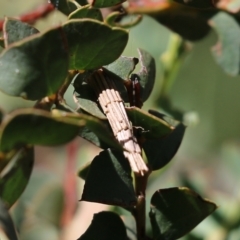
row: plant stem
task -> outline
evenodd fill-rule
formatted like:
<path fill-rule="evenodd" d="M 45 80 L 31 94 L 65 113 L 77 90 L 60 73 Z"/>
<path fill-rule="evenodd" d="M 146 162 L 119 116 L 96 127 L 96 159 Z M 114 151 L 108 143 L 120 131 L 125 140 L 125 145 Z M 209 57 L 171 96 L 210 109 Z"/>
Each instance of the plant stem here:
<path fill-rule="evenodd" d="M 147 183 L 148 177 L 150 173 L 150 171 L 147 173 L 143 176 L 139 175 L 135 175 L 135 190 L 137 198 L 137 203 L 133 212 L 134 213 L 132 213 L 135 219 L 136 223 L 137 235 L 137 239 L 140 240 L 147 240 L 145 227 L 146 215 L 146 201 L 145 194 Z"/>

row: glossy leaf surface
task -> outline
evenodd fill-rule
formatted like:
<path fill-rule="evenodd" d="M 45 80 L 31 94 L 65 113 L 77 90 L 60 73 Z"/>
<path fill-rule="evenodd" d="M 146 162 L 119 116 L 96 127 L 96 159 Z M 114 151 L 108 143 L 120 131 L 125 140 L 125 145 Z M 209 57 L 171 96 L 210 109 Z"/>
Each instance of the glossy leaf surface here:
<path fill-rule="evenodd" d="M 151 199 L 151 209 L 149 214 L 152 227 L 153 231 L 154 239 L 161 240 L 166 240 L 164 239 L 172 240 L 179 239 L 190 231 L 200 223 L 204 219 L 213 212 L 214 212 L 217 207 L 214 203 L 202 198 L 196 193 L 187 188 L 181 187 L 179 188 L 160 189 L 154 193 Z"/>
<path fill-rule="evenodd" d="M 99 212 L 101 213 L 94 214 L 93 219 L 90 225 L 86 231 L 78 240 L 91 240 L 95 239 L 102 240 L 126 240 L 127 238 L 126 229 L 123 222 L 119 216 L 115 213 L 111 212 Z"/>
<path fill-rule="evenodd" d="M 15 160 L 14 164 L 8 172 L 3 175 L 0 179 L 0 194 L 1 200 L 5 202 L 8 208 L 10 208 L 16 201 L 21 195 L 25 188 L 28 183 L 32 171 L 34 160 L 34 152 L 33 147 L 28 147 L 30 148 L 23 148 L 19 151 L 15 157 L 14 162 Z"/>
<path fill-rule="evenodd" d="M 23 97 L 27 99 L 34 100 L 39 99 L 56 92 L 63 83 L 67 75 L 68 65 L 68 57 L 67 50 L 65 47 L 61 28 L 56 28 L 42 34 L 37 34 L 30 38 L 25 39 L 12 45 L 1 53 L 0 58 L 0 89 L 4 92 L 10 95 Z"/>
<path fill-rule="evenodd" d="M 235 50 L 240 48 L 240 38 L 238 37 L 240 34 L 240 27 L 236 20 L 230 15 L 221 11 L 209 20 L 210 25 L 214 28 L 218 35 L 219 39 L 215 46 L 211 49 L 214 57 L 219 65 L 223 68 L 225 72 L 231 75 L 235 76 L 240 73 L 240 51 Z"/>
<path fill-rule="evenodd" d="M 12 240 L 18 240 L 18 239 L 13 222 L 4 203 L 0 200 L 0 223 L 1 227 L 5 233 L 8 238 Z"/>
<path fill-rule="evenodd" d="M 109 149 L 104 151 L 103 151 L 97 156 L 93 160 L 90 167 L 85 184 L 81 200 L 86 201 L 95 202 L 113 205 L 124 206 L 131 206 L 136 203 L 136 199 L 132 182 L 131 171 L 128 161 L 124 158 L 123 154 Z"/>
<path fill-rule="evenodd" d="M 3 30 L 4 36 L 6 36 L 4 40 L 5 40 L 5 47 L 9 46 L 8 45 L 21 40 L 27 37 L 35 34 L 40 32 L 37 29 L 30 25 L 26 23 L 24 23 L 18 20 L 9 18 L 6 18 L 4 24 Z"/>
<path fill-rule="evenodd" d="M 90 19 L 82 19 L 78 20 L 71 20 L 62 26 L 68 42 L 68 46 L 70 57 L 70 69 L 81 69 L 83 70 L 94 69 L 110 63 L 119 57 L 126 45 L 128 40 L 128 34 L 125 30 L 118 28 L 112 28 L 105 24 L 99 21 Z"/>

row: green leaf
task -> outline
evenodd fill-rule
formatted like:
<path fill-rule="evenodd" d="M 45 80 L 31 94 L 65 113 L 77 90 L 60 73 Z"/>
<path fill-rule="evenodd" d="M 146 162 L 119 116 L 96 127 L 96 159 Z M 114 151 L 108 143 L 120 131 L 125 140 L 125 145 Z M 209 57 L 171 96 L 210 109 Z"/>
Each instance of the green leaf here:
<path fill-rule="evenodd" d="M 114 151 L 110 149 L 103 151 L 97 156 L 93 160 L 90 167 L 84 187 L 82 198 L 83 201 L 95 202 L 112 205 L 125 206 L 132 206 L 136 204 L 136 198 L 132 182 L 131 171 L 128 161 L 125 158 L 122 153 Z"/>
<path fill-rule="evenodd" d="M 126 45 L 128 40 L 128 32 L 122 29 L 118 28 L 111 28 L 107 25 L 99 21 L 90 19 L 81 19 L 77 20 L 71 20 L 66 23 L 63 27 L 68 43 L 69 52 L 70 56 L 70 69 L 80 69 L 85 70 L 98 68 L 104 65 L 108 64 L 112 62 L 120 56 Z"/>
<path fill-rule="evenodd" d="M 174 0 L 174 1 L 185 5 L 188 6 L 196 8 L 201 8 L 199 9 L 206 8 L 210 8 L 215 7 L 215 1 L 213 0 L 186 0 L 188 1 L 184 0 Z"/>
<path fill-rule="evenodd" d="M 67 0 L 50 0 L 50 1 L 56 8 L 56 9 L 60 11 L 66 15 L 69 15 L 72 11 L 76 10 L 76 6 L 69 1 Z"/>
<path fill-rule="evenodd" d="M 68 19 L 88 18 L 95 19 L 101 21 L 103 21 L 103 19 L 101 11 L 99 9 L 91 7 L 91 5 L 86 5 L 80 8 L 79 8 L 73 12 L 68 16 Z"/>
<path fill-rule="evenodd" d="M 149 165 L 150 165 L 152 170 L 157 170 L 163 167 L 170 162 L 176 153 L 182 141 L 185 131 L 185 127 L 182 123 L 178 123 L 174 128 L 170 134 L 164 137 L 160 137 L 157 139 L 146 139 L 146 140 L 143 144 L 143 148 L 148 160 Z M 158 117 L 159 117 L 156 113 L 155 111 L 150 110 L 149 112 L 154 115 Z"/>
<path fill-rule="evenodd" d="M 93 89 L 88 83 L 88 81 L 87 81 L 90 76 L 90 73 L 86 72 L 77 75 L 75 79 L 73 84 L 76 92 L 78 93 L 77 96 L 76 101 L 77 99 L 77 106 L 79 107 L 86 112 L 98 118 L 103 119 L 107 119 L 101 108 L 97 102 L 97 97 Z"/>
<path fill-rule="evenodd" d="M 147 100 L 151 93 L 154 86 L 155 81 L 156 69 L 155 61 L 153 57 L 147 52 L 145 50 L 139 49 L 138 48 L 139 57 L 141 58 L 139 58 L 141 66 L 140 72 L 138 74 L 139 78 L 140 76 L 141 94 L 141 98 L 143 102 Z"/>
<path fill-rule="evenodd" d="M 124 15 L 120 12 L 112 12 L 106 17 L 105 22 L 109 25 L 113 27 L 130 28 L 138 24 L 139 24 L 142 19 L 142 15 L 128 14 L 126 15 L 128 16 L 122 16 Z M 120 17 L 120 21 L 119 19 Z"/>
<path fill-rule="evenodd" d="M 33 36 L 13 44 L 2 52 L 0 56 L 0 89 L 10 95 L 23 97 L 27 99 L 34 100 L 39 99 L 56 92 L 63 83 L 67 75 L 68 65 L 68 56 L 63 35 L 62 29 L 59 27 L 42 34 L 36 34 Z"/>
<path fill-rule="evenodd" d="M 129 57 L 121 56 L 116 60 L 108 65 L 104 66 L 104 68 L 105 68 L 119 77 L 123 80 L 128 80 L 130 77 L 130 75 L 134 70 L 139 61 L 137 58 L 133 57 Z"/>
<path fill-rule="evenodd" d="M 86 180 L 88 173 L 90 169 L 91 162 L 88 163 L 84 166 L 80 168 L 78 172 L 78 176 L 84 180 Z"/>
<path fill-rule="evenodd" d="M 35 28 L 28 24 L 18 20 L 17 19 L 5 18 L 3 29 L 4 36 L 7 36 L 3 39 L 5 39 L 5 47 L 8 47 L 8 45 L 21 40 L 29 36 L 30 36 L 40 32 Z"/>
<path fill-rule="evenodd" d="M 0 147 L 1 151 L 8 151 L 14 148 L 24 146 L 25 144 L 50 145 L 57 145 L 66 143 L 73 139 L 78 134 L 79 128 L 85 125 L 85 120 L 80 121 L 82 116 L 79 116 L 79 122 L 66 117 L 60 116 L 55 116 L 46 111 L 34 109 L 20 109 L 22 110 L 17 110 L 11 113 L 3 120 L 2 127 L 2 133 L 0 141 Z"/>
<path fill-rule="evenodd" d="M 18 239 L 13 222 L 8 212 L 4 203 L 3 203 L 0 198 L 0 225 L 3 230 L 8 238 L 12 240 L 18 240 Z"/>
<path fill-rule="evenodd" d="M 149 214 L 153 231 L 154 239 L 161 240 L 166 240 L 164 239 L 173 240 L 178 239 L 186 234 L 199 224 L 200 222 L 213 212 L 214 212 L 217 207 L 214 203 L 208 200 L 201 198 L 198 194 L 187 188 L 183 187 L 175 188 L 163 189 L 156 191 L 153 195 L 151 199 L 151 209 Z"/>
<path fill-rule="evenodd" d="M 145 138 L 159 138 L 167 135 L 172 132 L 172 129 L 170 125 L 161 119 L 136 107 L 129 107 L 131 108 L 126 108 L 126 112 L 127 112 L 129 118 L 133 124 L 133 126 L 140 129 L 144 135 Z"/>
<path fill-rule="evenodd" d="M 100 240 L 127 240 L 127 236 L 126 229 L 122 220 L 116 213 L 104 211 L 93 215 L 95 216 L 93 218 L 91 224 L 86 231 L 78 240 L 91 240 L 95 239 Z"/>
<path fill-rule="evenodd" d="M 16 201 L 21 195 L 25 188 L 28 183 L 32 171 L 34 160 L 34 154 L 33 147 L 28 147 L 30 148 L 22 148 L 15 157 L 13 166 L 0 178 L 0 198 L 6 203 L 8 208 L 10 208 Z"/>
<path fill-rule="evenodd" d="M 197 41 L 201 39 L 207 35 L 211 29 L 207 22 L 207 21 L 216 11 L 215 9 L 211 9 L 207 11 L 200 10 L 196 8 L 191 8 L 172 2 L 167 7 L 157 13 L 153 11 L 152 17 L 156 19 L 159 23 L 164 25 L 184 38 L 191 41 Z M 174 17 L 168 17 L 172 15 Z"/>
<path fill-rule="evenodd" d="M 110 129 L 107 133 L 106 131 L 105 134 L 102 132 L 101 135 L 99 133 L 98 135 L 92 131 L 88 128 L 87 127 L 83 127 L 79 132 L 79 136 L 90 142 L 100 148 L 105 149 L 110 148 L 108 147 L 113 147 L 113 145 L 118 146 L 119 149 L 118 143 L 114 137 L 112 133 L 111 135 Z M 109 139 L 104 141 L 101 137 L 103 134 L 105 135 L 106 140 L 107 138 Z"/>
<path fill-rule="evenodd" d="M 116 5 L 120 4 L 126 1 L 127 0 L 93 0 L 92 5 L 96 8 L 101 8 L 112 7 Z"/>
<path fill-rule="evenodd" d="M 240 53 L 238 50 L 240 47 L 240 37 L 239 39 L 240 31 L 240 27 L 236 20 L 230 15 L 224 12 L 220 12 L 209 20 L 209 23 L 217 33 L 219 37 L 219 39 L 215 46 L 212 49 L 212 53 L 218 64 L 222 67 L 225 72 L 231 75 L 235 76 L 240 73 Z"/>

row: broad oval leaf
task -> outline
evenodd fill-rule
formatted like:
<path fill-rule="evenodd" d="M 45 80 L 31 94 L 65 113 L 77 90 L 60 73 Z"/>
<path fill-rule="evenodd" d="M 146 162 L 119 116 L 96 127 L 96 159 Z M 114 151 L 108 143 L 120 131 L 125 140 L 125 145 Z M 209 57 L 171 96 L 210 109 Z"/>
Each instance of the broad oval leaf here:
<path fill-rule="evenodd" d="M 18 19 L 5 18 L 4 26 L 3 27 L 4 39 L 5 43 L 5 47 L 8 47 L 8 45 L 21 40 L 27 37 L 35 34 L 40 32 L 37 29 L 30 25 L 21 21 L 17 20 Z"/>
<path fill-rule="evenodd" d="M 73 19 L 88 18 L 95 19 L 101 21 L 103 21 L 103 19 L 101 11 L 99 9 L 91 7 L 90 5 L 86 5 L 79 8 L 73 12 L 68 16 L 68 19 Z"/>
<path fill-rule="evenodd" d="M 83 235 L 77 240 L 91 240 L 95 239 L 100 240 L 126 240 L 127 238 L 126 228 L 121 218 L 115 213 L 111 212 L 104 211 L 96 214 L 94 214 L 93 219 L 90 225 Z"/>
<path fill-rule="evenodd" d="M 56 9 L 60 11 L 66 15 L 69 15 L 72 11 L 76 10 L 77 6 L 72 3 L 71 1 L 65 0 L 50 0 L 51 4 L 53 4 Z"/>
<path fill-rule="evenodd" d="M 12 240 L 18 240 L 18 239 L 13 222 L 4 203 L 3 203 L 1 199 L 0 200 L 0 225 L 3 230 L 8 238 Z"/>
<path fill-rule="evenodd" d="M 155 80 L 156 70 L 156 66 L 154 58 L 146 51 L 142 49 L 138 49 L 139 57 L 139 61 L 141 65 L 141 68 L 139 73 L 138 74 L 139 78 L 140 76 L 141 94 L 141 99 L 143 102 L 147 100 L 151 93 L 154 86 Z"/>
<path fill-rule="evenodd" d="M 93 0 L 92 3 L 93 6 L 97 8 L 101 8 L 112 7 L 116 5 L 120 4 L 126 1 L 127 0 Z"/>
<path fill-rule="evenodd" d="M 27 99 L 34 100 L 42 98 L 48 95 L 54 94 L 63 83 L 67 75 L 68 67 L 68 55 L 61 27 L 58 27 L 42 34 L 36 34 L 33 36 L 13 44 L 2 52 L 0 56 L 0 89 L 4 92 L 10 95 L 23 97 Z"/>
<path fill-rule="evenodd" d="M 34 160 L 34 152 L 33 147 L 27 147 L 19 150 L 16 155 L 14 161 L 15 161 L 13 165 L 0 179 L 0 196 L 7 206 L 9 208 L 12 206 L 21 195 L 27 185 L 32 171 Z"/>
<path fill-rule="evenodd" d="M 1 151 L 5 152 L 17 147 L 21 147 L 26 144 L 49 145 L 56 145 L 63 144 L 70 141 L 78 134 L 79 128 L 85 125 L 85 121 L 73 121 L 72 119 L 65 117 L 56 117 L 46 111 L 34 109 L 20 109 L 22 110 L 17 110 L 9 114 L 3 121 L 1 128 L 2 132 L 0 142 L 0 147 Z"/>
<path fill-rule="evenodd" d="M 134 70 L 139 61 L 137 58 L 133 57 L 120 56 L 117 60 L 116 60 L 108 65 L 104 66 L 104 68 L 105 68 L 119 77 L 123 80 L 128 80 L 130 77 L 130 75 Z"/>
<path fill-rule="evenodd" d="M 96 202 L 106 204 L 122 206 L 132 206 L 136 204 L 136 198 L 133 186 L 131 174 L 131 170 L 130 166 L 128 162 L 125 158 L 122 153 L 118 152 L 109 149 L 104 151 L 103 151 L 97 156 L 93 160 L 90 166 L 89 172 L 88 172 L 81 200 L 85 201 Z"/>
<path fill-rule="evenodd" d="M 110 63 L 119 57 L 126 45 L 128 40 L 128 32 L 120 28 L 112 28 L 105 24 L 99 21 L 91 19 L 81 19 L 77 20 L 71 20 L 62 26 L 67 39 L 69 52 L 70 56 L 70 69 L 79 69 L 83 70 L 94 69 Z"/>
<path fill-rule="evenodd" d="M 240 31 L 240 27 L 234 17 L 224 12 L 220 12 L 209 20 L 209 23 L 212 27 L 217 33 L 219 37 L 219 39 L 215 46 L 212 49 L 212 53 L 218 64 L 222 67 L 225 72 L 231 75 L 235 76 L 240 73 L 240 51 L 237 50 L 240 49 L 240 37 L 239 39 Z"/>
<path fill-rule="evenodd" d="M 131 108 L 126 108 L 126 112 L 127 112 L 129 118 L 133 124 L 133 126 L 137 128 L 135 129 L 140 129 L 145 139 L 146 138 L 150 138 L 148 139 L 155 138 L 159 138 L 167 135 L 171 133 L 172 131 L 172 127 L 167 123 L 161 119 L 136 107 L 129 107 Z"/>
<path fill-rule="evenodd" d="M 146 140 L 143 144 L 143 148 L 148 160 L 149 165 L 150 165 L 152 170 L 157 170 L 163 167 L 170 162 L 176 153 L 181 144 L 185 131 L 185 127 L 182 123 L 178 123 L 174 128 L 171 133 L 166 136 L 162 137 L 157 138 L 159 139 L 146 139 Z M 150 110 L 149 112 L 159 118 L 159 114 L 158 116 L 155 111 Z M 164 119 L 162 118 L 160 117 L 160 119 Z"/>
<path fill-rule="evenodd" d="M 186 234 L 199 224 L 199 223 L 209 215 L 216 210 L 217 207 L 215 203 L 201 197 L 196 193 L 188 188 L 182 187 L 176 188 L 162 189 L 156 191 L 153 195 L 151 199 L 151 209 L 149 214 L 152 227 L 153 231 L 154 239 L 161 240 L 166 239 L 170 240 L 174 240 L 178 239 Z"/>

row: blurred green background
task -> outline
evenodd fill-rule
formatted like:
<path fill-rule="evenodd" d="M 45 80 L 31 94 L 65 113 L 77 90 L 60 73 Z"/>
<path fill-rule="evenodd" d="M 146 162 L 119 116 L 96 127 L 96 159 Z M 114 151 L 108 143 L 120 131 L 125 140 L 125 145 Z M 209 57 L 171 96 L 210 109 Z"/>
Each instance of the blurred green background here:
<path fill-rule="evenodd" d="M 237 109 L 240 101 L 240 77 L 233 77 L 226 75 L 213 59 L 211 52 L 211 48 L 218 40 L 213 30 L 207 37 L 191 45 L 191 50 L 184 59 L 169 94 L 173 106 L 183 111 L 186 116 L 191 116 L 195 119 L 194 124 L 190 124 L 187 128 L 183 142 L 175 158 L 165 169 L 155 172 L 150 179 L 147 193 L 149 197 L 156 189 L 188 185 L 195 189 L 201 196 L 206 197 L 217 203 L 219 208 L 214 216 L 210 216 L 202 223 L 188 236 L 182 239 L 203 240 L 240 240 L 240 193 L 238 185 L 240 181 L 240 114 Z M 12 213 L 20 233 L 20 240 L 63 239 L 77 239 L 91 221 L 93 212 L 103 209 L 108 206 L 76 202 L 81 198 L 81 189 L 84 182 L 75 176 L 77 193 L 74 200 L 76 205 L 76 212 L 67 224 L 61 226 L 60 219 L 64 207 L 63 186 L 65 179 L 66 160 L 69 156 L 68 151 L 69 146 L 62 146 L 54 148 L 36 147 L 36 163 L 30 183 L 17 205 L 13 208 Z M 161 57 L 167 49 L 171 33 L 168 29 L 148 17 L 144 17 L 143 21 L 137 26 L 130 30 L 130 41 L 123 55 L 137 57 L 137 47 L 143 48 L 154 56 L 157 66 L 156 84 L 151 97 L 144 106 L 146 110 L 150 108 L 161 110 L 157 101 L 163 80 L 163 69 L 161 61 Z M 20 0 L 0 0 L 0 18 L 17 16 L 47 2 L 44 0 L 27 1 Z M 76 158 L 75 175 L 79 168 L 92 159 L 100 150 L 80 139 L 76 139 L 73 143 L 76 147 Z M 35 103 L 11 97 L 0 92 L 1 109 L 8 111 L 18 108 L 31 106 Z M 41 30 L 57 25 L 65 21 L 66 17 L 56 11 L 46 18 L 38 21 L 35 26 Z M 73 87 L 71 87 L 66 95 L 67 102 L 74 106 L 72 98 Z"/>

